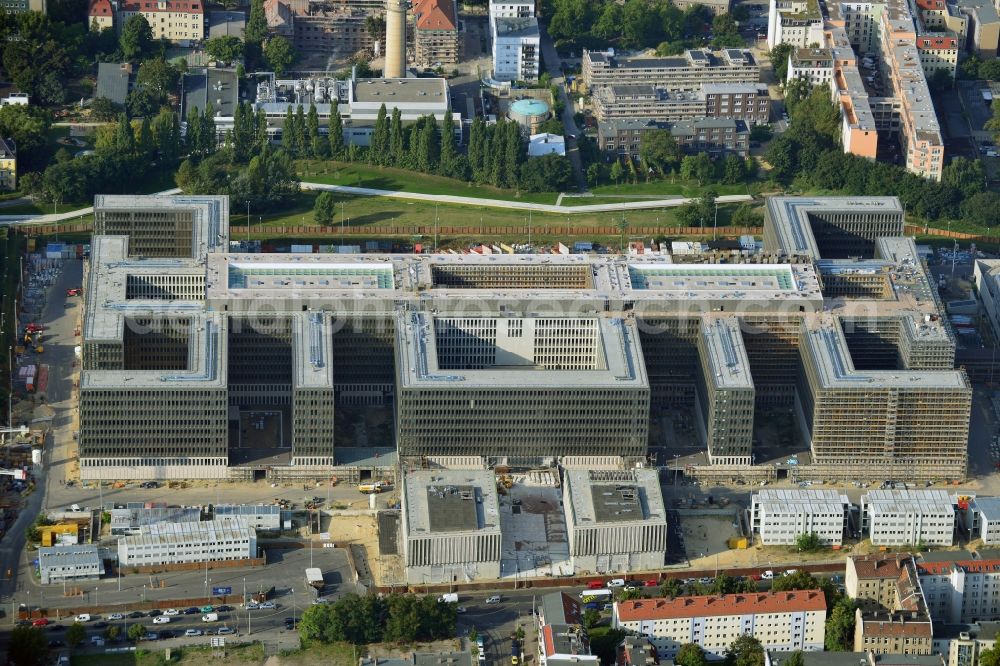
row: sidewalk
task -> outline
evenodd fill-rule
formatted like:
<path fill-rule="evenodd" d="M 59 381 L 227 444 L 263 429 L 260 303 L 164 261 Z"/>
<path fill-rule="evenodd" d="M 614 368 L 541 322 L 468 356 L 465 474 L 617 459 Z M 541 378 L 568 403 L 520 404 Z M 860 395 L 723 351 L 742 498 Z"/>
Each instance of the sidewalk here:
<path fill-rule="evenodd" d="M 681 206 L 696 200 L 695 198 L 680 198 L 658 199 L 575 206 L 565 206 L 449 195 L 434 195 L 418 193 L 326 184 L 302 182 L 300 185 L 303 190 L 327 191 L 364 196 L 378 196 L 408 200 L 504 209 L 529 210 L 536 212 L 562 214 L 577 214 L 603 212 L 618 212 L 630 210 L 652 209 Z M 721 204 L 752 201 L 752 195 L 722 195 L 715 200 Z"/>

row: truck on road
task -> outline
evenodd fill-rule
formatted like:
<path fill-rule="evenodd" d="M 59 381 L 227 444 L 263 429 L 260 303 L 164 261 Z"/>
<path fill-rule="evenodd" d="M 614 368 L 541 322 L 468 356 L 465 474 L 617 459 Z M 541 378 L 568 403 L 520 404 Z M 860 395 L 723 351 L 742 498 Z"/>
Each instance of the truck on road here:
<path fill-rule="evenodd" d="M 322 572 L 320 568 L 313 567 L 311 568 L 306 568 L 305 572 L 307 583 L 314 588 L 318 589 L 322 589 L 325 585 Z"/>
<path fill-rule="evenodd" d="M 438 601 L 446 603 L 458 603 L 459 599 L 457 593 L 445 593 L 438 597 Z"/>

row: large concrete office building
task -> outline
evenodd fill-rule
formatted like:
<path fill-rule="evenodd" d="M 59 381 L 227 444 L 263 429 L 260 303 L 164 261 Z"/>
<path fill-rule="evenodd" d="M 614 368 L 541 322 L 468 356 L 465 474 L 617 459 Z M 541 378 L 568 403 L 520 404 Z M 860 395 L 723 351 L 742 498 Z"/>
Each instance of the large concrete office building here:
<path fill-rule="evenodd" d="M 753 494 L 751 498 L 750 518 L 753 531 L 759 534 L 762 545 L 794 545 L 798 537 L 805 534 L 816 534 L 824 545 L 842 546 L 850 502 L 847 496 L 833 490 L 765 489 Z"/>
<path fill-rule="evenodd" d="M 612 470 L 573 470 L 564 472 L 563 501 L 569 534 L 570 552 L 575 570 L 603 573 L 658 569 L 663 566 L 667 543 L 667 526 L 666 513 L 657 472 L 650 469 Z"/>
<path fill-rule="evenodd" d="M 634 321 L 594 317 L 476 318 L 435 317 L 414 313 L 399 319 L 397 343 L 397 443 L 401 456 L 437 455 L 480 455 L 507 462 L 529 462 L 569 455 L 603 455 L 609 448 L 629 457 L 641 457 L 647 447 L 649 391 Z"/>
<path fill-rule="evenodd" d="M 409 472 L 404 476 L 401 512 L 403 544 L 407 581 L 412 584 L 465 582 L 478 579 L 495 579 L 500 578 L 501 532 L 496 480 L 492 472 L 484 470 L 419 470 Z"/>
<path fill-rule="evenodd" d="M 802 438 L 812 446 L 813 462 L 793 470 L 798 478 L 964 479 L 970 391 L 963 371 L 954 369 L 954 344 L 912 240 L 902 237 L 902 208 L 894 198 L 768 199 L 764 253 L 727 259 L 729 263 L 682 263 L 685 257 L 553 255 L 230 254 L 225 197 L 98 197 L 82 334 L 80 457 L 83 478 L 321 478 L 362 453 L 339 441 L 334 408 L 390 408 L 384 443 L 405 458 L 448 456 L 491 463 L 538 464 L 569 456 L 621 456 L 628 465 L 646 459 L 650 421 L 665 407 L 700 412 L 707 455 L 701 473 L 739 475 L 753 459 L 752 420 L 770 409 L 794 410 Z"/>

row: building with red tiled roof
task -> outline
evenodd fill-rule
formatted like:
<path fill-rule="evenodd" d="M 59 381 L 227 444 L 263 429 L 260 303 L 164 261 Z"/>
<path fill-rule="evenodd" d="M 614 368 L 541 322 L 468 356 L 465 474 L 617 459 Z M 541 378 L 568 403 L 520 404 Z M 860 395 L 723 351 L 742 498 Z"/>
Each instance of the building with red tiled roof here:
<path fill-rule="evenodd" d="M 583 610 L 579 599 L 570 595 L 556 592 L 543 596 L 537 610 L 538 630 L 538 653 L 540 666 L 599 666 L 599 659 L 590 653 L 589 639 L 582 625 Z"/>
<path fill-rule="evenodd" d="M 415 58 L 417 64 L 425 66 L 437 66 L 457 63 L 459 59 L 459 45 L 456 0 L 415 0 L 411 12 L 413 17 Z"/>
<path fill-rule="evenodd" d="M 730 644 L 742 634 L 752 634 L 769 650 L 823 650 L 826 601 L 821 590 L 804 590 L 769 593 L 754 593 L 631 600 L 615 603 L 612 620 L 614 628 L 645 634 L 661 659 L 672 659 L 683 644 L 693 642 L 699 645 L 710 658 L 721 658 Z"/>
<path fill-rule="evenodd" d="M 109 0 L 91 0 L 88 9 L 88 23 L 91 29 L 98 31 L 114 27 L 114 8 Z"/>
<path fill-rule="evenodd" d="M 1000 553 L 993 551 L 981 551 L 975 554 L 961 551 L 957 552 L 926 554 L 915 562 L 927 603 L 932 620 L 953 624 L 1000 620 Z"/>
<path fill-rule="evenodd" d="M 122 4 L 118 9 L 117 21 L 123 26 L 133 15 L 142 14 L 150 25 L 154 39 L 162 38 L 185 46 L 203 39 L 205 30 L 204 21 L 205 10 L 202 0 L 136 0 Z"/>
<path fill-rule="evenodd" d="M 865 613 L 859 608 L 856 615 L 854 651 L 867 651 L 877 654 L 929 655 L 932 651 L 933 628 L 930 619 L 925 613 L 911 612 L 875 613 Z"/>

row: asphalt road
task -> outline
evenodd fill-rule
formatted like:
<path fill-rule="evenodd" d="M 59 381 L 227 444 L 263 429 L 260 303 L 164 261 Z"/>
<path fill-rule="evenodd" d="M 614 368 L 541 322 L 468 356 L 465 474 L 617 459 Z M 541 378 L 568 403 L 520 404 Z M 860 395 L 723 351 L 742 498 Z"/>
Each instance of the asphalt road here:
<path fill-rule="evenodd" d="M 547 72 L 552 78 L 552 83 L 558 87 L 559 95 L 564 105 L 562 120 L 565 130 L 566 155 L 570 160 L 573 166 L 578 185 L 579 191 L 586 191 L 587 187 L 585 176 L 582 169 L 582 163 L 575 138 L 569 138 L 580 136 L 581 129 L 576 126 L 574 115 L 574 106 L 571 99 L 565 94 L 565 81 L 560 66 L 560 59 L 553 42 L 544 25 L 539 24 L 540 38 L 540 46 Z"/>
<path fill-rule="evenodd" d="M 67 288 L 80 286 L 82 275 L 82 261 L 67 260 L 60 275 L 50 288 L 42 318 L 47 328 L 43 339 L 45 350 L 41 362 L 49 365 L 48 401 L 55 411 L 45 443 L 43 458 L 44 471 L 35 473 L 35 490 L 26 500 L 16 521 L 0 542 L 0 562 L 3 578 L 0 588 L 0 598 L 6 603 L 13 601 L 16 594 L 29 591 L 25 584 L 31 585 L 31 574 L 27 567 L 27 558 L 22 557 L 26 539 L 25 531 L 42 509 L 48 490 L 47 486 L 55 441 L 61 437 L 71 437 L 72 426 L 69 419 L 72 400 L 72 380 L 75 340 L 73 333 L 81 299 L 71 297 L 71 307 L 65 307 Z M 29 601 L 26 593 L 24 602 Z M 57 464 L 66 464 L 60 460 Z"/>

